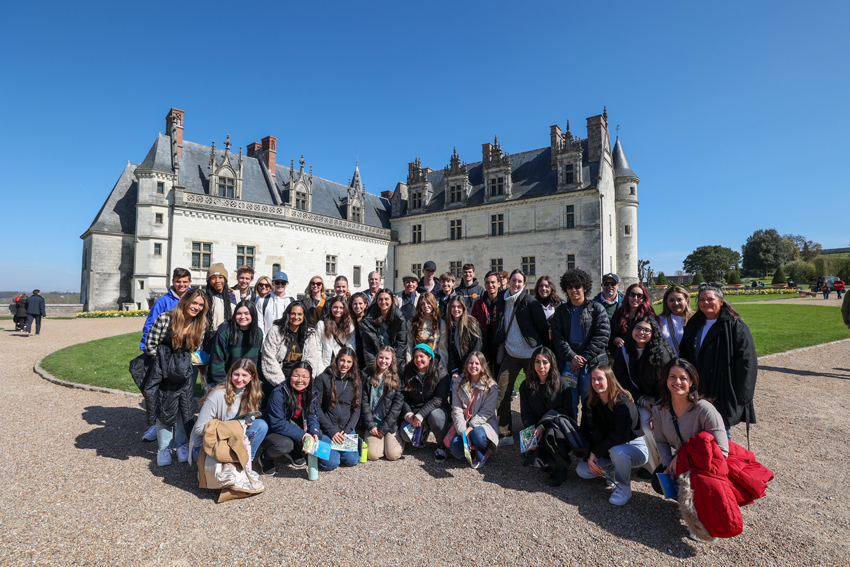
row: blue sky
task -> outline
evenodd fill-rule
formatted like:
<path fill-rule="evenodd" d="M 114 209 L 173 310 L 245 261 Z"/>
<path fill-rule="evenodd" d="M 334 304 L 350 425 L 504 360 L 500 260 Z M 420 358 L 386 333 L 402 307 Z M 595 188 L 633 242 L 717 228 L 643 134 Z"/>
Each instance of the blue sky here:
<path fill-rule="evenodd" d="M 148 152 L 171 106 L 186 110 L 184 139 L 220 145 L 228 133 L 236 148 L 270 135 L 278 137 L 278 163 L 304 156 L 316 175 L 344 183 L 351 176 L 357 154 L 367 191 L 379 193 L 406 179 L 407 163 L 419 155 L 425 167 L 445 167 L 455 145 L 465 162 L 479 161 L 481 144 L 496 136 L 510 154 L 549 145 L 549 125 L 571 121 L 573 133 L 585 138 L 585 119 L 607 108 L 612 131 L 619 123 L 621 141 L 633 169 L 639 177 L 639 255 L 656 269 L 675 274 L 685 256 L 698 246 L 720 244 L 737 250 L 757 228 L 802 234 L 829 247 L 848 246 L 845 162 L 850 78 L 850 2 L 581 3 L 492 1 L 480 3 L 435 2 L 299 3 L 117 3 L 12 3 L 4 8 L 0 137 L 1 193 L 7 208 L 0 230 L 7 252 L 0 257 L 0 290 L 79 290 L 82 234 L 91 223 L 128 160 L 138 164 Z"/>

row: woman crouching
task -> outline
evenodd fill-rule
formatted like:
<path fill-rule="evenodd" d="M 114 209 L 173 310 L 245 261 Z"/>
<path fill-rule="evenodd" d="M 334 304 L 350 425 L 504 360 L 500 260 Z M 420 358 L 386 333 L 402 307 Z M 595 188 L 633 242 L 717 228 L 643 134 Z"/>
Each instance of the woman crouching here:
<path fill-rule="evenodd" d="M 395 350 L 389 346 L 384 346 L 379 349 L 375 359 L 374 367 L 364 370 L 363 389 L 361 404 L 362 425 L 365 431 L 365 437 L 368 447 L 368 460 L 375 461 L 384 456 L 391 461 L 397 460 L 402 456 L 403 448 L 396 436 L 399 418 L 404 404 L 404 397 L 399 388 L 399 380 Z"/>
<path fill-rule="evenodd" d="M 361 380 L 354 350 L 347 346 L 340 349 L 334 358 L 332 364 L 316 380 L 316 393 L 317 403 L 315 407 L 324 442 L 343 444 L 347 435 L 353 432 L 360 418 L 361 388 Z M 332 471 L 340 465 L 347 466 L 355 466 L 360 460 L 358 451 L 339 451 L 332 449 L 328 459 L 319 461 L 319 467 L 325 471 Z"/>
<path fill-rule="evenodd" d="M 498 387 L 491 375 L 484 355 L 479 351 L 472 351 L 467 356 L 463 373 L 453 379 L 452 394 L 452 417 L 455 432 L 448 445 L 453 456 L 458 459 L 466 458 L 462 434 L 465 431 L 469 450 L 472 454 L 472 468 L 478 469 L 483 466 L 490 455 L 498 446 L 496 410 L 498 401 Z"/>

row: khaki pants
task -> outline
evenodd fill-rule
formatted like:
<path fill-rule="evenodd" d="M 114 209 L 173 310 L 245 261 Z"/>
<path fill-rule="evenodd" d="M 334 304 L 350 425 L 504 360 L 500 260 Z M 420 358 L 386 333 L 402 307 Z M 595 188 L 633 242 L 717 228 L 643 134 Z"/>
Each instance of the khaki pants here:
<path fill-rule="evenodd" d="M 390 461 L 398 460 L 402 456 L 403 448 L 397 438 L 396 434 L 388 434 L 381 438 L 375 437 L 366 432 L 365 440 L 368 445 L 368 460 L 372 461 L 376 461 L 385 456 Z"/>

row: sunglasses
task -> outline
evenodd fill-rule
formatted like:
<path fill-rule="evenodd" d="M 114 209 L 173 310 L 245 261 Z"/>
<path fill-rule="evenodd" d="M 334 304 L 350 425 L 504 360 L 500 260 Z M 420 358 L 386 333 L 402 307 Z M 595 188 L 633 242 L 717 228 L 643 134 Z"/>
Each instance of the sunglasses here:
<path fill-rule="evenodd" d="M 603 282 L 602 286 L 603 285 L 605 287 L 615 287 L 619 284 L 616 282 L 609 281 L 607 282 Z"/>
<path fill-rule="evenodd" d="M 322 282 L 310 282 L 310 284 L 309 284 L 311 287 L 316 286 L 321 286 L 322 284 Z"/>
<path fill-rule="evenodd" d="M 640 293 L 633 292 L 629 292 L 629 297 L 634 298 L 641 299 L 641 300 L 645 297 L 644 294 Z"/>
<path fill-rule="evenodd" d="M 583 289 L 583 286 L 579 285 L 568 285 L 564 288 L 567 290 L 579 290 Z"/>
<path fill-rule="evenodd" d="M 261 283 L 256 286 L 259 288 L 270 288 L 271 286 L 269 284 L 265 283 Z"/>
<path fill-rule="evenodd" d="M 275 286 L 283 286 L 288 284 L 288 282 L 286 281 L 275 281 L 273 282 Z"/>

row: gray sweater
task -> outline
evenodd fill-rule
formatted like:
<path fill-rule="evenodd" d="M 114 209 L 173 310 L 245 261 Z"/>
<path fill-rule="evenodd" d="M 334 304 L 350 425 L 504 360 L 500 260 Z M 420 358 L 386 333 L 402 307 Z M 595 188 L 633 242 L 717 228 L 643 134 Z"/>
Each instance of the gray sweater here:
<path fill-rule="evenodd" d="M 190 447 L 202 446 L 204 430 L 207 423 L 213 419 L 217 419 L 221 421 L 226 421 L 232 419 L 238 415 L 241 405 L 241 399 L 245 389 L 234 389 L 236 396 L 233 403 L 228 411 L 225 399 L 225 387 L 218 387 L 211 390 L 200 411 L 192 432 Z"/>
<path fill-rule="evenodd" d="M 701 399 L 696 405 L 692 404 L 677 421 L 682 437 L 685 441 L 703 431 L 711 433 L 724 456 L 728 457 L 728 440 L 721 416 L 710 402 Z M 672 461 L 674 452 L 678 450 L 683 444 L 677 434 L 672 418 L 669 407 L 660 407 L 656 405 L 652 410 L 652 415 L 654 434 L 663 465 L 667 468 Z"/>

